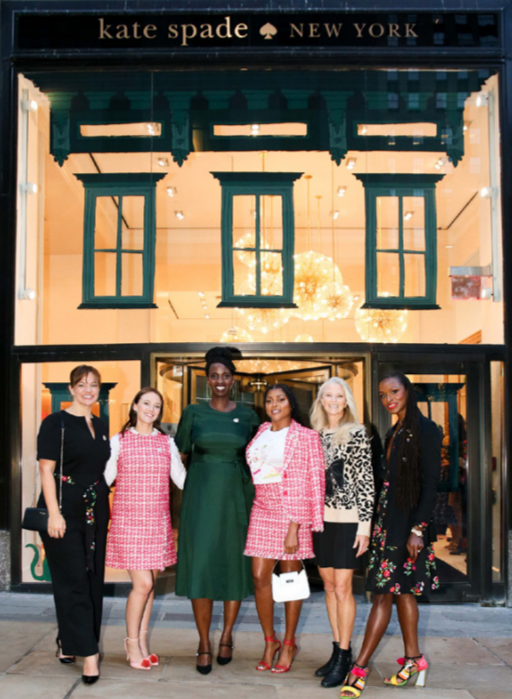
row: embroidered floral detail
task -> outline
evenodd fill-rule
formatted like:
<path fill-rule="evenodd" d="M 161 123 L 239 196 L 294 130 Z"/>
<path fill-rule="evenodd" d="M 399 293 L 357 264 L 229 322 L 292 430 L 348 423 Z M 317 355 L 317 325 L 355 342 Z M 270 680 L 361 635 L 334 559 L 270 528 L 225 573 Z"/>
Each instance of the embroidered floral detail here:
<path fill-rule="evenodd" d="M 412 574 L 416 569 L 415 562 L 412 558 L 408 558 L 403 567 L 404 567 L 404 574 L 408 576 Z"/>
<path fill-rule="evenodd" d="M 395 583 L 395 585 L 390 588 L 390 592 L 398 595 L 401 594 L 400 585 L 399 583 Z"/>
<path fill-rule="evenodd" d="M 431 586 L 432 590 L 436 590 L 439 589 L 440 584 L 438 576 L 434 576 Z"/>
<path fill-rule="evenodd" d="M 416 584 L 411 590 L 412 593 L 417 596 L 421 595 L 423 592 L 424 587 L 424 583 L 422 580 L 421 582 L 417 582 Z"/>
<path fill-rule="evenodd" d="M 387 583 L 392 574 L 396 569 L 397 565 L 388 559 L 381 562 L 380 567 L 376 574 L 376 587 L 384 587 Z"/>
<path fill-rule="evenodd" d="M 434 550 L 432 545 L 427 547 L 426 576 L 430 578 L 436 569 L 435 556 Z"/>
<path fill-rule="evenodd" d="M 59 480 L 60 477 L 63 483 L 67 483 L 71 485 L 75 485 L 75 481 L 71 478 L 73 477 L 63 475 L 62 477 L 58 474 L 56 474 L 56 476 Z"/>

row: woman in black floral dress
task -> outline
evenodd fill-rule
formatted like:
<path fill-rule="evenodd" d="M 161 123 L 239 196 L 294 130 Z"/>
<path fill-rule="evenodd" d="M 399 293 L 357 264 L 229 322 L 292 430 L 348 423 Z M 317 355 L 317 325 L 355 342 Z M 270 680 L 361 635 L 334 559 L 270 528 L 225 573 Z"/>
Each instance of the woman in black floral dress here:
<path fill-rule="evenodd" d="M 428 590 L 436 590 L 440 584 L 435 569 L 433 544 L 436 539 L 435 528 L 430 525 L 435 507 L 441 460 L 441 434 L 436 424 L 422 415 L 417 406 L 415 391 L 407 377 L 398 371 L 383 378 L 379 385 L 379 394 L 384 407 L 399 419 L 386 436 L 381 486 L 372 536 L 369 570 L 368 589 L 374 593 L 373 603 L 360 653 L 341 691 L 340 697 L 359 697 L 366 683 L 369 661 L 385 632 L 391 617 L 393 599 L 395 599 L 406 652 L 398 662 L 402 667 L 396 675 L 383 681 L 389 685 L 402 686 L 415 676 L 417 686 L 424 686 L 428 665 L 418 647 L 418 609 L 416 597 Z"/>

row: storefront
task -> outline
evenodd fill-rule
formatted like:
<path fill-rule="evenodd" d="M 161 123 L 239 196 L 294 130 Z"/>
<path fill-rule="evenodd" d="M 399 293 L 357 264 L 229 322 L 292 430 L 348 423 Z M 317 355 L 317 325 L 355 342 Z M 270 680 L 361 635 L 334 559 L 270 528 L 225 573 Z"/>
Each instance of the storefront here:
<path fill-rule="evenodd" d="M 42 417 L 66 404 L 69 369 L 78 362 L 95 363 L 105 380 L 97 409 L 115 434 L 125 422 L 130 401 L 141 384 L 158 386 L 165 396 L 165 424 L 172 433 L 186 404 L 207 399 L 202 358 L 212 344 L 231 344 L 240 348 L 235 398 L 261 411 L 264 386 L 278 379 L 292 384 L 306 412 L 324 378 L 338 374 L 349 381 L 375 445 L 388 426 L 377 399 L 378 377 L 393 367 L 406 372 L 414 382 L 422 410 L 436 421 L 443 436 L 442 475 L 435 515 L 441 592 L 427 601 L 506 602 L 509 538 L 507 456 L 511 441 L 506 425 L 511 384 L 507 373 L 512 250 L 505 234 L 512 220 L 509 160 L 512 82 L 504 38 L 511 16 L 491 2 L 469 3 L 452 11 L 449 3 L 424 6 L 378 2 L 370 10 L 338 11 L 337 4 L 281 3 L 281 10 L 201 2 L 182 2 L 183 10 L 164 11 L 155 3 L 65 3 L 12 1 L 2 4 L 2 285 L 1 372 L 4 387 L 0 525 L 13 590 L 43 589 L 49 579 L 39 539 L 20 529 L 21 512 L 33 499 L 36 467 L 35 437 Z M 179 529 L 179 494 L 173 493 L 173 521 Z M 109 590 L 126 579 L 108 570 Z M 162 578 L 162 590 L 172 590 L 173 572 Z"/>

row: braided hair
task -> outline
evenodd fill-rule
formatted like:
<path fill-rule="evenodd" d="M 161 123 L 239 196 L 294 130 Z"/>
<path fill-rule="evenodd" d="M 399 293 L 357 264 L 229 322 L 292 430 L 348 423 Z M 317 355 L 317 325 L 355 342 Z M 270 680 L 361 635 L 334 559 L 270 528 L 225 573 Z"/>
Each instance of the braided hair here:
<path fill-rule="evenodd" d="M 266 389 L 264 396 L 264 405 L 265 405 L 267 396 L 269 392 L 278 389 L 282 390 L 285 394 L 287 398 L 291 408 L 291 418 L 300 424 L 303 424 L 303 420 L 299 405 L 296 397 L 292 389 L 288 385 L 281 383 L 276 383 L 268 386 Z"/>
<path fill-rule="evenodd" d="M 402 372 L 394 371 L 381 378 L 381 382 L 387 379 L 395 379 L 406 389 L 407 393 L 406 411 L 402 426 L 395 438 L 398 442 L 397 461 L 397 484 L 395 496 L 395 503 L 402 511 L 406 511 L 417 506 L 421 487 L 421 453 L 420 449 L 419 420 L 420 411 L 417 405 L 416 393 L 409 379 Z"/>
<path fill-rule="evenodd" d="M 228 369 L 233 376 L 236 372 L 236 368 L 233 360 L 233 356 L 241 357 L 240 351 L 235 348 L 217 346 L 210 349 L 205 355 L 206 367 L 206 375 L 209 376 L 210 369 L 213 364 L 220 363 Z"/>

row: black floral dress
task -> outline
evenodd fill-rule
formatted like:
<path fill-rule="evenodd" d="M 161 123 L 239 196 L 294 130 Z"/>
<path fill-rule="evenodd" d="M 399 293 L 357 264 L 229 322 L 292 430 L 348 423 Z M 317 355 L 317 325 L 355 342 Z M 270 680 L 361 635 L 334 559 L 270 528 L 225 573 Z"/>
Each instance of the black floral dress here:
<path fill-rule="evenodd" d="M 435 506 L 441 459 L 441 434 L 434 422 L 420 415 L 421 489 L 417 506 L 405 512 L 395 505 L 397 458 L 398 446 L 402 430 L 396 434 L 388 461 L 383 455 L 382 466 L 382 480 L 372 535 L 367 589 L 373 593 L 413 594 L 419 597 L 423 592 L 435 591 L 439 586 L 433 547 L 436 537 L 435 528 L 431 523 Z M 413 526 L 421 524 L 424 528 L 424 547 L 415 561 L 410 558 L 406 546 Z M 391 429 L 386 436 L 385 455 L 392 433 Z"/>

